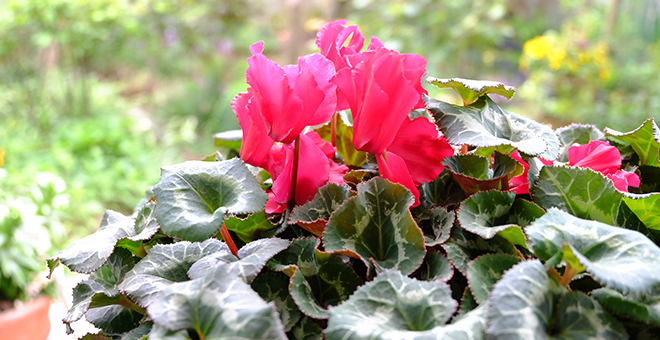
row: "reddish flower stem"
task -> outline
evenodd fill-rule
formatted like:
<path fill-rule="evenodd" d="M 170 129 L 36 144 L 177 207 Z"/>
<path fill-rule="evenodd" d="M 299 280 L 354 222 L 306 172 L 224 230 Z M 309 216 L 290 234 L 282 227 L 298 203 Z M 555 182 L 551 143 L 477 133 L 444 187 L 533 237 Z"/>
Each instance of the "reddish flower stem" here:
<path fill-rule="evenodd" d="M 501 190 L 504 191 L 508 191 L 509 189 L 509 187 L 508 176 L 504 176 L 501 180 Z"/>
<path fill-rule="evenodd" d="M 468 146 L 465 144 L 461 146 L 461 154 L 467 154 L 468 152 Z"/>
<path fill-rule="evenodd" d="M 297 182 L 298 166 L 299 160 L 300 140 L 300 136 L 298 136 L 295 141 L 294 153 L 293 166 L 291 180 L 291 184 L 289 194 L 288 209 L 292 210 L 295 205 L 296 189 Z"/>
<path fill-rule="evenodd" d="M 237 253 L 238 249 L 233 240 L 229 232 L 224 223 L 223 224 L 220 230 L 224 240 L 228 246 L 230 250 L 234 256 L 238 257 Z"/>
<path fill-rule="evenodd" d="M 573 278 L 578 272 L 571 265 L 567 263 L 565 268 L 564 273 L 559 284 L 569 289 L 570 291 L 569 285 Z"/>
<path fill-rule="evenodd" d="M 339 114 L 338 112 L 335 112 L 331 121 L 331 143 L 333 147 L 336 147 L 336 134 L 337 126 L 338 122 L 337 122 Z"/>

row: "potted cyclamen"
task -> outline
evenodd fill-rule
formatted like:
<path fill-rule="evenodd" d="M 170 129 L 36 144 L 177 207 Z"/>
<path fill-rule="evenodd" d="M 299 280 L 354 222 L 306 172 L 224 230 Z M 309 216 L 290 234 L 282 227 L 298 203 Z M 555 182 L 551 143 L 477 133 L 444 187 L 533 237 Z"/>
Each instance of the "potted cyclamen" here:
<path fill-rule="evenodd" d="M 63 321 L 68 324 L 85 316 L 103 332 L 93 338 L 145 339 L 487 339 L 603 339 L 650 338 L 659 330 L 660 247 L 658 238 L 660 205 L 660 130 L 651 118 L 630 134 L 576 124 L 556 130 L 501 108 L 488 96 L 493 93 L 510 99 L 516 89 L 498 82 L 426 78 L 433 86 L 454 88 L 464 101 L 462 107 L 430 98 L 421 86 L 426 64 L 425 58 L 388 49 L 375 37 L 364 51 L 364 38 L 358 29 L 341 20 L 329 23 L 319 31 L 316 42 L 321 53 L 300 57 L 298 64 L 281 67 L 266 58 L 262 41 L 252 45 L 247 74 L 248 91 L 237 95 L 231 103 L 242 130 L 241 146 L 236 146 L 235 132 L 216 135 L 216 145 L 240 150 L 240 158 L 224 159 L 219 155 L 162 168 L 160 179 L 130 217 L 108 210 L 98 231 L 66 248 L 48 262 L 51 269 L 61 263 L 78 272 L 91 274 L 74 289 L 74 305 Z"/>

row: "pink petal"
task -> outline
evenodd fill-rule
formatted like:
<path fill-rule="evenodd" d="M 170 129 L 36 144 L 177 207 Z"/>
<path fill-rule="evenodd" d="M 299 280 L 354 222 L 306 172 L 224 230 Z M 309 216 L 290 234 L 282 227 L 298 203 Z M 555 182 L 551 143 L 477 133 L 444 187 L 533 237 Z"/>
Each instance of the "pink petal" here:
<path fill-rule="evenodd" d="M 258 111 L 259 107 L 253 100 L 253 95 L 244 92 L 239 94 L 232 100 L 231 105 L 238 118 L 243 134 L 243 138 L 240 153 L 241 159 L 250 164 L 256 166 L 263 168 L 267 166 L 267 156 L 274 142 L 267 134 L 265 126 L 261 119 L 255 121 L 251 119 L 250 111 Z"/>
<path fill-rule="evenodd" d="M 412 207 L 417 207 L 420 203 L 419 199 L 420 195 L 419 191 L 413 182 L 407 167 L 403 159 L 397 155 L 391 152 L 387 152 L 387 162 L 382 153 L 377 155 L 376 156 L 380 176 L 391 181 L 391 182 L 400 184 L 409 189 L 415 198 L 415 202 Z"/>
<path fill-rule="evenodd" d="M 305 134 L 308 137 L 316 144 L 319 149 L 323 151 L 327 158 L 332 159 L 334 158 L 336 149 L 332 145 L 332 144 L 325 141 L 318 135 L 318 133 L 312 131 Z"/>
<path fill-rule="evenodd" d="M 303 100 L 305 113 L 304 116 L 311 116 L 304 125 L 316 125 L 328 122 L 336 111 L 337 101 L 337 91 L 336 86 L 332 81 L 336 74 L 334 65 L 330 60 L 319 54 L 314 54 L 299 58 L 300 78 L 305 81 L 298 80 L 294 88 L 299 97 Z"/>
<path fill-rule="evenodd" d="M 422 86 L 422 78 L 427 74 L 426 65 L 427 64 L 426 60 L 423 56 L 415 54 L 403 54 L 404 77 L 405 77 L 415 89 L 418 93 L 419 99 L 417 103 L 414 107 L 414 109 L 420 109 L 425 108 L 425 103 L 424 105 L 422 94 L 429 94 Z"/>
<path fill-rule="evenodd" d="M 621 157 L 620 153 L 616 147 L 610 146 L 608 142 L 591 140 L 588 145 L 581 145 L 575 144 L 568 149 L 569 163 L 570 166 L 586 167 L 605 174 L 616 172 L 621 166 Z"/>
<path fill-rule="evenodd" d="M 337 70 L 347 66 L 344 56 L 354 54 L 360 52 L 364 44 L 364 38 L 356 26 L 345 26 L 346 20 L 341 19 L 329 23 L 319 30 L 317 34 L 316 44 L 321 51 L 321 53 L 334 63 Z M 347 46 L 343 46 L 350 35 L 351 39 Z"/>
<path fill-rule="evenodd" d="M 619 170 L 614 173 L 609 174 L 605 174 L 606 177 L 610 179 L 613 183 L 616 189 L 623 192 L 628 192 L 628 187 L 630 186 L 635 187 L 639 187 L 640 183 L 639 177 L 634 173 L 623 170 Z"/>
<path fill-rule="evenodd" d="M 286 209 L 286 204 L 280 204 L 275 201 L 275 196 L 273 192 L 272 191 L 268 191 L 268 200 L 265 207 L 265 212 L 268 214 L 283 213 Z"/>
<path fill-rule="evenodd" d="M 406 165 L 415 185 L 419 185 L 423 182 L 430 182 L 435 180 L 445 167 L 440 164 L 445 157 L 449 157 L 454 154 L 454 150 L 446 140 L 445 138 L 440 136 L 435 125 L 426 118 L 419 117 L 413 120 L 405 119 L 394 139 L 392 143 L 387 149 L 390 152 L 394 153 L 404 160 Z"/>
<path fill-rule="evenodd" d="M 514 191 L 518 194 L 529 194 L 529 189 L 528 176 L 529 164 L 523 160 L 518 150 L 515 150 L 510 156 L 522 164 L 524 168 L 524 171 L 522 175 L 514 177 L 509 180 L 509 189 Z"/>
<path fill-rule="evenodd" d="M 336 184 L 345 184 L 345 181 L 343 177 L 349 170 L 349 168 L 345 165 L 341 164 L 341 165 L 331 160 L 330 161 L 329 177 L 328 182 Z"/>

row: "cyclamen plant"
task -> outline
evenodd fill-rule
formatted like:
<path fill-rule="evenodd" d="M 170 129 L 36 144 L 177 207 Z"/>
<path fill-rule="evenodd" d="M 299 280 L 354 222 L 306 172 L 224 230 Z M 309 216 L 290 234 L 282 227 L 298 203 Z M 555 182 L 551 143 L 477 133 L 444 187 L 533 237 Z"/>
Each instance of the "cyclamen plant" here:
<path fill-rule="evenodd" d="M 252 45 L 247 74 L 248 91 L 238 94 L 231 104 L 243 130 L 237 140 L 235 131 L 216 135 L 216 144 L 241 155 L 224 161 L 218 153 L 205 159 L 162 168 L 161 178 L 129 217 L 107 209 L 98 231 L 70 246 L 48 261 L 51 270 L 61 262 L 74 271 L 91 275 L 74 289 L 74 304 L 64 321 L 67 325 L 84 317 L 103 331 L 85 338 L 140 339 L 579 339 L 655 339 L 660 332 L 660 218 L 660 131 L 652 118 L 629 134 L 577 123 L 557 130 L 501 108 L 488 95 L 511 98 L 516 90 L 499 82 L 428 78 L 427 83 L 456 90 L 465 103 L 461 107 L 430 98 L 422 87 L 426 63 L 423 57 L 388 49 L 375 37 L 364 51 L 364 39 L 358 28 L 339 19 L 320 30 L 316 41 L 321 53 L 300 57 L 298 64 L 281 67 L 266 58 L 262 41 Z"/>

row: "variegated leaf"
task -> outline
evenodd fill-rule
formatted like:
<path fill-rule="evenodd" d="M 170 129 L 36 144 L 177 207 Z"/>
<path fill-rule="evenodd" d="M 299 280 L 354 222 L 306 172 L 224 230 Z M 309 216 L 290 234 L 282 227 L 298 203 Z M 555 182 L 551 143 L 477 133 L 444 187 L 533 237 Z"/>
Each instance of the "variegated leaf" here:
<path fill-rule="evenodd" d="M 153 322 L 149 321 L 142 324 L 138 327 L 123 335 L 121 339 L 122 340 L 146 340 L 148 335 L 150 334 L 153 327 Z"/>
<path fill-rule="evenodd" d="M 149 335 L 148 340 L 192 340 L 189 335 L 187 330 L 177 331 L 171 331 L 155 323 L 154 323 L 151 331 Z"/>
<path fill-rule="evenodd" d="M 111 210 L 106 210 L 104 214 L 98 231 L 75 242 L 65 249 L 59 252 L 58 255 L 48 260 L 51 273 L 60 261 L 71 270 L 80 273 L 89 273 L 98 269 L 104 264 L 113 252 L 118 241 L 122 239 L 127 239 L 133 241 L 138 241 L 148 239 L 158 230 L 158 224 L 152 221 L 154 203 L 148 203 L 142 209 L 138 215 L 138 221 Z"/>
<path fill-rule="evenodd" d="M 141 260 L 133 269 L 126 274 L 123 281 L 119 284 L 118 289 L 125 292 L 141 306 L 145 307 L 152 303 L 163 289 L 174 283 L 189 280 L 187 272 L 194 263 L 206 256 L 217 252 L 228 251 L 227 244 L 215 239 L 210 239 L 202 243 L 183 241 L 172 244 L 154 246 L 146 257 Z"/>
<path fill-rule="evenodd" d="M 660 297 L 658 294 L 642 295 L 624 295 L 614 290 L 606 288 L 601 288 L 592 292 L 592 296 L 606 309 L 611 313 L 618 316 L 660 327 Z"/>
<path fill-rule="evenodd" d="M 630 145 L 639 157 L 640 165 L 660 166 L 660 131 L 653 118 L 649 118 L 638 128 L 627 133 L 623 133 L 607 128 L 605 129 L 605 133 L 608 138 L 613 138 L 616 140 L 621 141 Z"/>
<path fill-rule="evenodd" d="M 431 281 L 438 280 L 448 282 L 452 277 L 454 273 L 454 269 L 446 256 L 430 248 L 427 252 L 425 259 L 421 266 L 418 270 L 420 279 L 426 281 Z"/>
<path fill-rule="evenodd" d="M 265 269 L 251 282 L 251 287 L 267 302 L 273 302 L 278 312 L 285 330 L 288 332 L 298 323 L 302 315 L 298 307 L 290 294 L 289 289 L 290 278 L 286 275 L 282 273 Z"/>
<path fill-rule="evenodd" d="M 484 239 L 476 234 L 470 233 L 461 228 L 453 228 L 450 239 L 442 245 L 446 252 L 449 260 L 455 268 L 465 276 L 467 276 L 467 263 L 484 254 L 509 254 L 518 257 L 523 257 L 513 244 L 500 236 L 495 236 L 488 240 Z"/>
<path fill-rule="evenodd" d="M 235 214 L 256 213 L 263 209 L 267 200 L 267 196 L 254 176 L 240 159 L 236 158 L 220 162 L 213 162 L 191 161 L 167 167 L 162 168 L 160 181 L 154 188 L 154 192 L 157 203 L 157 218 L 164 233 L 189 241 L 202 241 L 216 234 L 224 222 L 226 214 Z"/>
<path fill-rule="evenodd" d="M 456 145 L 468 145 L 478 147 L 488 147 L 502 145 L 511 145 L 527 155 L 539 157 L 550 160 L 556 159 L 559 154 L 560 142 L 552 129 L 548 126 L 536 122 L 530 119 L 503 109 L 486 96 L 482 97 L 468 106 L 457 106 L 430 98 L 426 95 L 424 99 L 426 106 L 433 114 L 437 124 L 441 131 L 450 143 Z"/>
<path fill-rule="evenodd" d="M 147 311 L 152 320 L 157 324 L 171 331 L 187 330 L 196 332 L 200 339 L 261 339 L 266 340 L 287 339 L 279 317 L 272 303 L 267 303 L 242 280 L 228 272 L 224 271 L 221 265 L 201 278 L 184 282 L 174 283 L 163 290 L 159 299 L 148 306 Z"/>
<path fill-rule="evenodd" d="M 511 99 L 516 90 L 514 86 L 509 86 L 500 82 L 492 81 L 474 80 L 458 78 L 444 79 L 440 79 L 432 77 L 429 77 L 425 79 L 427 83 L 434 85 L 440 88 L 453 88 L 461 97 L 465 105 L 469 105 L 475 102 L 480 97 L 489 94 L 495 94 Z"/>
<path fill-rule="evenodd" d="M 554 263 L 563 258 L 568 261 L 565 256 L 574 256 L 585 269 L 598 281 L 608 287 L 627 293 L 644 293 L 660 286 L 660 273 L 657 269 L 660 265 L 660 248 L 645 236 L 638 232 L 605 224 L 595 221 L 581 219 L 557 209 L 553 208 L 525 229 L 532 243 L 535 253 L 540 259 Z"/>
<path fill-rule="evenodd" d="M 351 191 L 347 185 L 340 185 L 332 183 L 328 183 L 318 189 L 316 194 L 312 200 L 302 205 L 296 206 L 292 212 L 289 221 L 290 224 L 297 224 L 309 231 L 317 236 L 321 236 L 332 213 L 349 198 L 355 196 L 355 193 Z"/>
<path fill-rule="evenodd" d="M 387 268 L 398 269 L 407 275 L 415 271 L 421 264 L 425 255 L 424 236 L 412 217 L 408 208 L 415 202 L 412 194 L 405 188 L 380 177 L 359 184 L 357 196 L 350 198 L 331 216 L 323 236 L 324 246 L 328 252 L 348 251 L 358 254 L 367 266 L 373 266 L 379 272 Z"/>
<path fill-rule="evenodd" d="M 195 262 L 188 271 L 188 276 L 193 279 L 201 278 L 216 266 L 221 263 L 226 265 L 229 272 L 239 277 L 249 284 L 262 269 L 266 264 L 269 259 L 289 246 L 290 241 L 278 238 L 270 238 L 268 239 L 260 239 L 249 243 L 242 247 L 237 253 L 238 257 L 234 256 L 226 247 Z"/>
<path fill-rule="evenodd" d="M 271 237 L 275 235 L 279 227 L 279 226 L 271 223 L 266 217 L 265 212 L 262 211 L 255 214 L 252 214 L 243 219 L 235 216 L 230 217 L 225 220 L 225 225 L 228 230 L 234 233 L 244 242 L 248 243 L 258 239 Z"/>
<path fill-rule="evenodd" d="M 471 293 L 476 301 L 481 304 L 487 300 L 492 290 L 493 285 L 500 280 L 505 271 L 509 269 L 522 260 L 507 254 L 486 254 L 468 263 L 467 270 L 467 277 Z"/>
<path fill-rule="evenodd" d="M 330 309 L 330 316 L 325 333 L 327 340 L 344 339 L 442 339 L 449 330 L 454 331 L 479 332 L 464 326 L 470 326 L 474 327 L 474 323 L 467 322 L 463 327 L 453 327 L 445 325 L 457 307 L 457 302 L 452 299 L 450 288 L 446 283 L 438 281 L 427 282 L 409 278 L 394 270 L 385 270 L 372 281 L 367 283 L 356 291 L 349 300 L 338 306 Z M 479 318 L 481 324 L 485 325 L 485 319 Z"/>
<path fill-rule="evenodd" d="M 455 211 L 448 212 L 447 209 L 440 207 L 436 207 L 429 211 L 430 218 L 423 229 L 424 233 L 425 243 L 426 246 L 430 247 L 444 243 L 449 239 L 452 227 L 455 221 Z"/>
<path fill-rule="evenodd" d="M 555 132 L 559 139 L 562 146 L 558 161 L 563 162 L 568 162 L 568 148 L 575 143 L 582 145 L 586 145 L 592 140 L 605 140 L 605 135 L 594 125 L 572 123 L 569 125 L 564 127 L 558 128 Z"/>
<path fill-rule="evenodd" d="M 553 339 L 608 340 L 623 340 L 628 339 L 628 335 L 622 325 L 613 317 L 602 308 L 599 303 L 582 292 L 574 291 L 562 297 L 557 310 L 557 320 L 552 330 Z"/>
<path fill-rule="evenodd" d="M 507 180 L 511 178 L 522 174 L 523 168 L 521 164 L 507 155 L 495 152 L 494 157 L 493 168 L 491 169 L 489 159 L 475 154 L 457 155 L 445 158 L 441 164 L 448 167 L 463 190 L 468 195 L 481 191 L 485 191 L 500 188 L 502 179 Z"/>
<path fill-rule="evenodd" d="M 327 307 L 336 305 L 345 300 L 362 284 L 362 280 L 357 276 L 351 267 L 346 264 L 336 255 L 320 251 L 317 248 L 321 242 L 315 238 L 300 238 L 294 240 L 288 248 L 271 259 L 268 264 L 271 269 L 282 271 L 291 276 L 290 289 L 291 295 L 302 312 L 308 316 L 318 319 L 326 319 L 328 316 Z"/>
<path fill-rule="evenodd" d="M 431 208 L 438 206 L 445 207 L 462 202 L 466 197 L 465 193 L 456 180 L 449 168 L 445 168 L 433 182 L 427 183 L 422 183 L 420 190 L 420 206 L 414 209 L 417 216 L 427 217 L 423 214 Z"/>
<path fill-rule="evenodd" d="M 310 318 L 305 316 L 291 330 L 288 334 L 290 340 L 323 340 L 323 330 Z"/>

